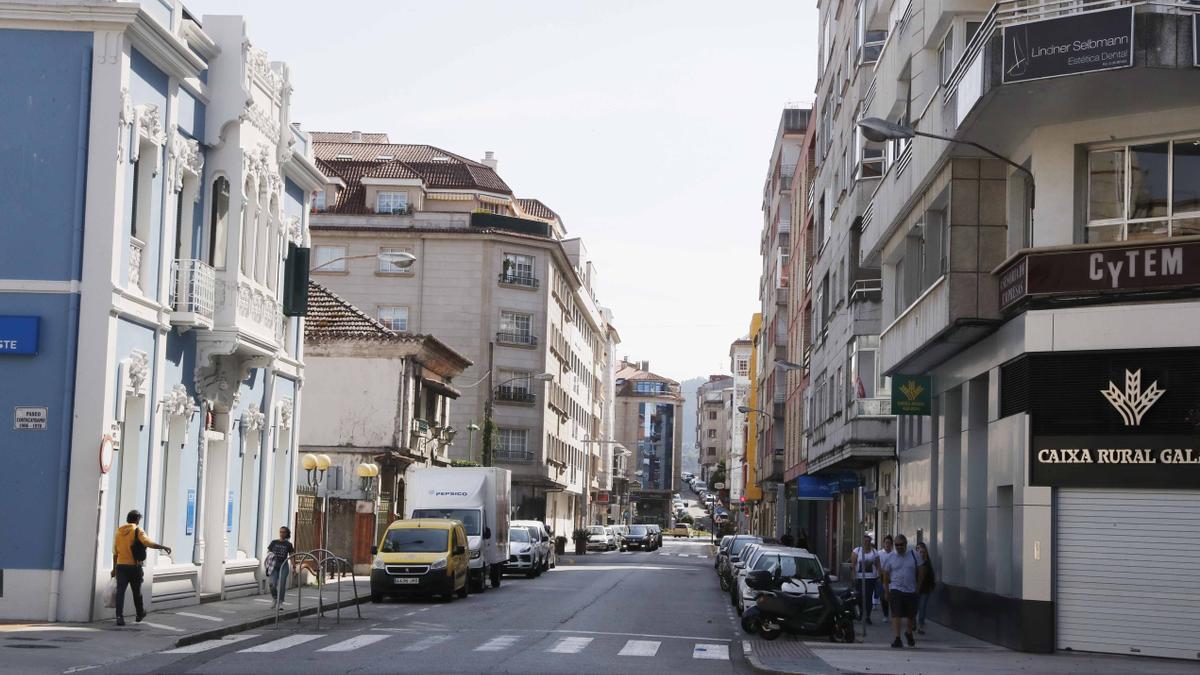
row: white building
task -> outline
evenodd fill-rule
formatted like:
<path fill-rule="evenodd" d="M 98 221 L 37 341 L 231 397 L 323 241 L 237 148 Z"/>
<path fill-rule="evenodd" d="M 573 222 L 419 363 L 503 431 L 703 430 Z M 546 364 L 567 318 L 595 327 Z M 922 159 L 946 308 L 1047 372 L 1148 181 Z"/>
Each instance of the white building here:
<path fill-rule="evenodd" d="M 5 134 L 19 144 L 0 158 L 0 173 L 21 178 L 0 221 L 0 342 L 15 347 L 0 360 L 2 409 L 18 408 L 14 425 L 0 425 L 0 445 L 17 453 L 8 459 L 24 474 L 0 495 L 7 523 L 0 529 L 0 557 L 5 579 L 0 618 L 84 621 L 113 615 L 99 600 L 110 570 L 113 533 L 134 507 L 144 513 L 143 529 L 173 552 L 151 551 L 145 569 L 150 608 L 199 603 L 202 598 L 259 592 L 262 551 L 280 524 L 291 523 L 297 415 L 302 379 L 301 311 L 288 291 L 304 281 L 294 250 L 307 244 L 308 193 L 324 181 L 312 162 L 307 137 L 289 122 L 290 71 L 251 44 L 240 16 L 193 17 L 176 1 L 133 2 L 35 2 L 0 6 L 0 95 Z"/>

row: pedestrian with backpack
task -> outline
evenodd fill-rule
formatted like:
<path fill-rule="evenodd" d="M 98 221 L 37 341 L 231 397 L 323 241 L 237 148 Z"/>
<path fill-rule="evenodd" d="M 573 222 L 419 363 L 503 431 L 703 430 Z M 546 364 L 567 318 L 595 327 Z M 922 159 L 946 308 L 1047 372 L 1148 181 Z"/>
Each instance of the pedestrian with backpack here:
<path fill-rule="evenodd" d="M 140 622 L 146 617 L 141 589 L 144 577 L 143 568 L 148 549 L 164 550 L 170 556 L 171 548 L 157 543 L 150 539 L 139 526 L 142 516 L 138 510 L 134 509 L 127 513 L 126 523 L 118 529 L 114 538 L 112 577 L 116 577 L 116 626 L 125 626 L 123 613 L 126 587 L 131 588 L 136 612 L 135 622 Z"/>
<path fill-rule="evenodd" d="M 921 542 L 916 545 L 916 550 L 921 560 L 920 566 L 923 571 L 923 579 L 918 594 L 917 633 L 925 635 L 924 627 L 926 619 L 927 607 L 930 597 L 936 586 L 936 581 L 933 566 L 925 543 Z"/>

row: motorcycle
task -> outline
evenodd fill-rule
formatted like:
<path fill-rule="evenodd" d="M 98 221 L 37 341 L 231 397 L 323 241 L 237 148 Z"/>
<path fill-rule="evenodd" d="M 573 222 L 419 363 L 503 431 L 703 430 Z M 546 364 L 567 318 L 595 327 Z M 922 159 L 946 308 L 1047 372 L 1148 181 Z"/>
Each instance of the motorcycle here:
<path fill-rule="evenodd" d="M 836 594 L 842 603 L 848 606 L 852 609 L 853 621 L 862 621 L 863 608 L 858 586 L 852 583 L 850 585 L 837 591 Z"/>
<path fill-rule="evenodd" d="M 829 635 L 833 642 L 854 642 L 853 609 L 832 591 L 827 579 L 818 580 L 818 597 L 807 596 L 807 582 L 801 579 L 790 580 L 795 584 L 799 584 L 805 588 L 805 595 L 791 595 L 780 590 L 781 582 L 778 569 L 753 571 L 747 577 L 747 584 L 752 590 L 760 591 L 753 607 L 747 608 L 742 617 L 742 629 L 748 633 L 758 633 L 764 640 L 774 640 L 784 632 L 797 635 L 816 636 Z"/>

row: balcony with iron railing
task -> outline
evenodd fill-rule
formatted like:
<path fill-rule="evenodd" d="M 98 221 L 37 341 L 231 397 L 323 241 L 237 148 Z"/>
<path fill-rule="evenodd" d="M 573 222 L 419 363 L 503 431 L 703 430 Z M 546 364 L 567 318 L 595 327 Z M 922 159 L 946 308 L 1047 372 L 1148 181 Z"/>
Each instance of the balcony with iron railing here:
<path fill-rule="evenodd" d="M 502 272 L 498 276 L 498 283 L 503 286 L 511 286 L 529 289 L 538 289 L 540 281 L 531 274 L 508 273 Z"/>
<path fill-rule="evenodd" d="M 536 400 L 536 395 L 525 388 L 517 387 L 502 386 L 496 389 L 494 399 L 495 401 L 504 403 L 529 404 L 533 404 Z"/>
<path fill-rule="evenodd" d="M 527 449 L 519 449 L 497 448 L 494 452 L 494 458 L 496 461 L 517 463 L 529 463 L 535 460 L 533 452 Z"/>
<path fill-rule="evenodd" d="M 171 321 L 173 325 L 187 327 L 212 328 L 215 308 L 215 273 L 213 268 L 201 260 L 193 259 L 178 259 L 172 262 L 172 308 Z"/>
<path fill-rule="evenodd" d="M 532 348 L 538 346 L 538 340 L 536 336 L 526 332 L 517 332 L 501 331 L 496 334 L 496 343 L 505 345 Z"/>
<path fill-rule="evenodd" d="M 880 417 L 892 415 L 890 398 L 881 398 L 858 398 L 851 401 L 848 411 L 849 418 L 868 417 Z"/>

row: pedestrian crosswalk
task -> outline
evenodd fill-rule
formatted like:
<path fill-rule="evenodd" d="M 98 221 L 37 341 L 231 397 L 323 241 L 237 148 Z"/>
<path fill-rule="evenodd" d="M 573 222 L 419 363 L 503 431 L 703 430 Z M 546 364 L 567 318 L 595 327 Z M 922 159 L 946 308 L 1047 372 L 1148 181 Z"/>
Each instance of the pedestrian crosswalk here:
<path fill-rule="evenodd" d="M 300 651 L 317 656 L 325 654 L 342 654 L 376 646 L 401 652 L 425 652 L 440 649 L 481 652 L 534 651 L 560 655 L 589 654 L 602 656 L 615 654 L 620 657 L 649 659 L 670 652 L 674 658 L 685 658 L 689 650 L 692 659 L 729 661 L 729 644 L 711 638 L 706 642 L 696 642 L 696 638 L 661 636 L 642 636 L 631 638 L 617 634 L 568 635 L 549 635 L 539 632 L 523 634 L 479 635 L 447 633 L 423 634 L 406 631 L 402 632 L 366 632 L 347 637 L 343 634 L 296 633 L 231 650 L 234 655 L 278 654 L 284 652 L 291 657 L 303 656 Z M 164 654 L 196 654 L 264 637 L 263 632 L 227 636 L 165 651 Z"/>

